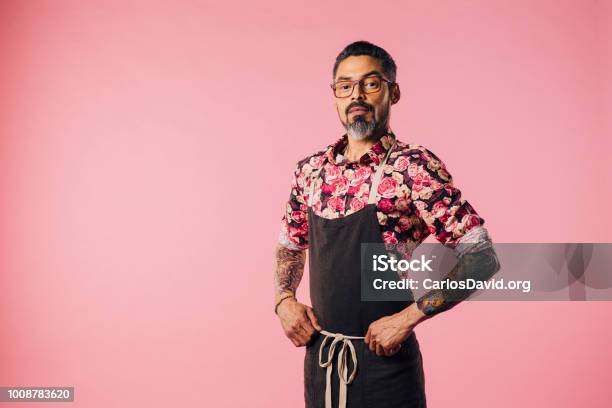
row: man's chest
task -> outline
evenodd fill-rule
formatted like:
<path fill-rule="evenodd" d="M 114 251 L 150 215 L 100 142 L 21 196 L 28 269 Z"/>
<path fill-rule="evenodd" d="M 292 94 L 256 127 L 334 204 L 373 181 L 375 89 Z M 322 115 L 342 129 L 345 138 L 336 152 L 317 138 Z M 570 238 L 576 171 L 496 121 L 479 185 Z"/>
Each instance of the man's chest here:
<path fill-rule="evenodd" d="M 309 179 L 305 189 L 309 194 L 313 194 L 313 208 L 316 213 L 326 218 L 337 218 L 349 215 L 360 210 L 367 204 L 373 188 L 375 188 L 375 203 L 379 212 L 388 216 L 410 215 L 412 209 L 410 205 L 411 199 L 411 187 L 403 174 L 391 165 L 386 165 L 376 186 L 372 187 L 376 169 L 375 165 L 359 165 L 355 163 L 350 163 L 342 166 L 324 166 L 314 179 Z"/>

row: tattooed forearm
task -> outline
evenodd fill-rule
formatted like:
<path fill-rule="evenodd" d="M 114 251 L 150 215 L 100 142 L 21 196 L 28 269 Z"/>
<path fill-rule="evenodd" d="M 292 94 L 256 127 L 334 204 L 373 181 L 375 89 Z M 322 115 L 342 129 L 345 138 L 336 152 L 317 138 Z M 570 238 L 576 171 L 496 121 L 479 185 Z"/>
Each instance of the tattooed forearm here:
<path fill-rule="evenodd" d="M 461 256 L 455 266 L 444 280 L 462 281 L 468 278 L 485 281 L 489 279 L 501 268 L 495 250 L 491 246 L 484 249 L 470 253 L 466 253 Z M 477 289 L 435 289 L 430 291 L 417 300 L 417 305 L 420 310 L 428 316 L 432 316 L 451 308 L 472 294 Z"/>
<path fill-rule="evenodd" d="M 294 294 L 303 276 L 306 254 L 306 250 L 291 250 L 279 244 L 276 249 L 274 276 L 274 280 L 277 297 L 284 293 L 288 292 Z"/>

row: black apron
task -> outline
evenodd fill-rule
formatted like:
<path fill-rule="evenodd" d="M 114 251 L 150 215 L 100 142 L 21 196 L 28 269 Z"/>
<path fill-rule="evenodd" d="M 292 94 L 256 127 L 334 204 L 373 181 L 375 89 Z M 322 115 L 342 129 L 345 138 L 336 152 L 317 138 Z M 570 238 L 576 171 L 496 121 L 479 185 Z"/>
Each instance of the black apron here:
<path fill-rule="evenodd" d="M 361 301 L 361 243 L 383 243 L 380 226 L 377 217 L 376 192 L 385 163 L 394 146 L 392 146 L 373 178 L 369 202 L 363 209 L 341 218 L 327 219 L 316 215 L 311 207 L 314 188 L 318 173 L 313 176 L 308 213 L 310 295 L 313 309 L 318 321 L 323 329 L 306 348 L 304 364 L 304 391 L 306 408 L 363 408 L 426 407 L 422 358 L 418 341 L 414 332 L 405 340 L 397 353 L 389 357 L 375 355 L 363 340 L 370 323 L 382 317 L 397 313 L 410 305 L 414 301 Z"/>

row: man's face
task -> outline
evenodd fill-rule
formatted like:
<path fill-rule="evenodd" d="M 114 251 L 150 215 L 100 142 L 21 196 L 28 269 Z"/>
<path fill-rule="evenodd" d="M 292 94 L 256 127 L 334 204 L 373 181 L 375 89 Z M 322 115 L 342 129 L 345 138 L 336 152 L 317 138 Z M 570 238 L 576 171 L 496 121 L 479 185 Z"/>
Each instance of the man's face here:
<path fill-rule="evenodd" d="M 339 117 L 349 136 L 357 140 L 362 140 L 370 137 L 376 132 L 387 127 L 390 114 L 390 105 L 399 101 L 399 89 L 397 85 L 391 88 L 391 93 L 387 83 L 383 82 L 379 91 L 372 93 L 367 93 L 356 84 L 351 95 L 343 98 L 334 98 L 336 107 Z M 368 56 L 350 56 L 342 61 L 338 66 L 334 81 L 345 80 L 357 80 L 375 74 L 385 77 L 381 63 L 378 59 Z"/>

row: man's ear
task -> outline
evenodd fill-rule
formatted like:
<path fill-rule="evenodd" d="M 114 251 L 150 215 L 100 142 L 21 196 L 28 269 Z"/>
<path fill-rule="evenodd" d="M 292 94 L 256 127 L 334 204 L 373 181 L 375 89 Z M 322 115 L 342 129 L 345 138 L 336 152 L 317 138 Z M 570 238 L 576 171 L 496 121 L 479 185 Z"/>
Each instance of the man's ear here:
<path fill-rule="evenodd" d="M 401 94 L 399 86 L 400 85 L 396 83 L 393 88 L 391 96 L 391 100 L 392 104 L 396 104 L 400 99 Z"/>

